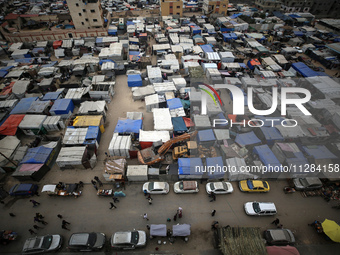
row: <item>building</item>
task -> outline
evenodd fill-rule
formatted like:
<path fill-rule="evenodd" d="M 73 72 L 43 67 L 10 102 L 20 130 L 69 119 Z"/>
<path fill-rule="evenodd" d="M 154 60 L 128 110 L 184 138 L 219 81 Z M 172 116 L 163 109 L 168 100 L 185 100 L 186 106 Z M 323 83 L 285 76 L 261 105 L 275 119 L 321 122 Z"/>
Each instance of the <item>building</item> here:
<path fill-rule="evenodd" d="M 204 0 L 202 9 L 204 14 L 206 15 L 210 14 L 215 13 L 226 15 L 227 15 L 229 0 L 220 0 L 222 1 L 214 0 Z"/>
<path fill-rule="evenodd" d="M 331 18 L 329 17 L 337 18 L 339 17 L 340 5 L 340 1 L 336 0 L 314 0 L 310 12 L 317 16 L 319 18 Z"/>
<path fill-rule="evenodd" d="M 281 1 L 279 0 L 255 0 L 255 4 L 257 8 L 265 11 L 266 12 L 279 11 L 281 8 Z"/>
<path fill-rule="evenodd" d="M 76 29 L 86 29 L 103 28 L 104 24 L 103 11 L 99 0 L 67 0 L 67 3 L 73 23 Z"/>
<path fill-rule="evenodd" d="M 183 14 L 183 4 L 182 0 L 160 0 L 161 15 L 164 16 L 173 15 L 177 15 L 182 16 Z"/>
<path fill-rule="evenodd" d="M 290 12 L 309 12 L 315 0 L 282 0 L 282 7 L 283 11 Z"/>

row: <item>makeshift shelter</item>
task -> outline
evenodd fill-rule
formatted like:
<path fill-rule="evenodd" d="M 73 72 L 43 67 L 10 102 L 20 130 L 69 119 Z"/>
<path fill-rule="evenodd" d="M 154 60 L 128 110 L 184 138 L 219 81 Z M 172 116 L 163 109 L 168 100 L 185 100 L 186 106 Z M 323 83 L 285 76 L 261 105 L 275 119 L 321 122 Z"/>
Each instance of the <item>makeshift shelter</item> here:
<path fill-rule="evenodd" d="M 25 115 L 10 115 L 0 127 L 0 135 L 13 136 L 16 134 L 17 130 L 19 125 L 23 119 Z"/>
<path fill-rule="evenodd" d="M 86 146 L 76 146 L 74 147 L 65 147 L 61 148 L 60 152 L 57 159 L 56 158 L 56 162 L 60 169 L 83 169 L 94 168 L 96 164 L 97 158 L 96 160 L 96 156 L 94 153 L 91 157 L 89 153 Z"/>
<path fill-rule="evenodd" d="M 238 145 L 242 147 L 249 146 L 253 146 L 261 144 L 261 140 L 257 137 L 253 131 L 246 133 L 238 133 L 236 136 L 235 141 Z"/>
<path fill-rule="evenodd" d="M 257 132 L 257 135 L 261 140 L 269 145 L 273 145 L 274 142 L 279 141 L 283 141 L 284 139 L 283 137 L 278 130 L 274 127 L 267 127 L 263 126 L 259 128 L 261 132 Z"/>
<path fill-rule="evenodd" d="M 263 177 L 264 178 L 269 177 L 274 178 L 279 176 L 282 170 L 282 165 L 268 146 L 269 145 L 262 145 L 258 146 L 253 147 L 253 153 L 259 157 L 259 158 L 263 164 L 267 169 L 267 171 Z"/>
<path fill-rule="evenodd" d="M 77 116 L 73 121 L 73 126 L 76 127 L 86 127 L 95 126 L 100 128 L 101 133 L 104 133 L 105 129 L 104 128 L 104 120 L 102 115 L 86 115 L 82 116 Z"/>
<path fill-rule="evenodd" d="M 141 87 L 143 85 L 141 75 L 139 74 L 135 74 L 133 75 L 128 75 L 127 84 L 128 82 L 128 87 Z"/>
<path fill-rule="evenodd" d="M 203 165 L 202 160 L 201 158 L 179 158 L 178 161 L 178 170 L 179 178 L 182 179 L 201 179 L 203 178 L 203 174 L 205 173 Z"/>
<path fill-rule="evenodd" d="M 206 158 L 206 165 L 209 179 L 222 179 L 226 173 L 222 157 L 213 157 L 211 158 Z"/>
<path fill-rule="evenodd" d="M 179 135 L 184 133 L 187 132 L 187 128 L 185 123 L 182 117 L 172 117 L 171 119 L 174 129 L 174 131 L 175 135 Z"/>
<path fill-rule="evenodd" d="M 172 125 L 170 112 L 168 108 L 154 108 L 153 110 L 152 108 L 154 123 L 154 130 L 161 130 L 172 131 L 173 129 L 173 125 Z"/>
<path fill-rule="evenodd" d="M 59 99 L 62 99 L 63 93 L 63 91 L 57 91 L 53 92 L 50 92 L 46 93 L 42 99 L 42 101 L 55 101 Z"/>
<path fill-rule="evenodd" d="M 148 181 L 148 166 L 146 165 L 128 165 L 127 167 L 126 176 L 129 182 L 130 181 L 136 181 L 143 182 Z"/>
<path fill-rule="evenodd" d="M 17 105 L 16 105 L 10 113 L 11 115 L 14 114 L 25 114 L 30 107 L 33 102 L 39 99 L 37 98 L 39 97 L 28 97 L 30 98 L 25 98 L 21 99 Z"/>
<path fill-rule="evenodd" d="M 302 146 L 302 148 L 306 154 L 315 159 L 335 159 L 338 157 L 335 155 L 330 151 L 329 151 L 325 145 L 308 145 L 306 146 Z"/>
<path fill-rule="evenodd" d="M 86 101 L 81 103 L 77 114 L 80 115 L 103 115 L 105 119 L 106 116 L 107 106 L 107 105 L 105 101 Z"/>
<path fill-rule="evenodd" d="M 157 236 L 166 237 L 167 235 L 167 228 L 166 224 L 151 224 L 150 227 L 150 236 L 155 237 L 153 236 Z"/>
<path fill-rule="evenodd" d="M 143 120 L 141 119 L 137 120 L 125 119 L 119 119 L 115 128 L 114 133 L 123 134 L 129 134 L 133 133 L 137 138 L 139 137 L 139 133 L 142 128 L 143 130 Z"/>
<path fill-rule="evenodd" d="M 229 171 L 226 173 L 229 181 L 239 181 L 247 179 L 254 179 L 258 177 L 254 175 L 248 171 L 247 170 L 247 165 L 244 158 L 235 157 L 231 157 L 226 159 L 226 166 L 232 171 Z"/>
<path fill-rule="evenodd" d="M 0 140 L 0 153 L 1 151 L 0 158 L 0 167 L 2 167 L 6 165 L 9 161 L 8 159 L 12 160 L 14 155 L 14 154 L 20 145 L 21 143 L 19 139 L 18 140 L 16 136 L 7 136 Z"/>
<path fill-rule="evenodd" d="M 120 156 L 128 158 L 130 158 L 129 150 L 131 149 L 132 143 L 131 139 L 131 135 L 127 135 L 121 136 L 117 134 L 119 133 L 114 133 L 108 148 L 109 152 L 111 156 Z"/>
<path fill-rule="evenodd" d="M 216 138 L 212 129 L 207 129 L 209 130 L 199 130 L 197 134 L 197 141 L 200 145 L 207 146 L 213 146 L 216 140 Z"/>
<path fill-rule="evenodd" d="M 61 116 L 47 116 L 47 117 L 43 123 L 43 127 L 45 128 L 47 132 L 51 132 L 63 130 L 65 127 L 65 126 L 62 120 L 61 121 Z"/>
<path fill-rule="evenodd" d="M 53 115 L 61 115 L 62 118 L 67 118 L 72 114 L 74 109 L 74 105 L 72 101 L 72 99 L 59 99 L 57 100 L 56 100 L 50 110 L 50 114 Z"/>
<path fill-rule="evenodd" d="M 49 110 L 52 104 L 51 101 L 33 101 L 31 105 L 27 111 L 27 114 L 48 114 L 49 112 Z"/>
<path fill-rule="evenodd" d="M 295 62 L 297 63 L 293 63 L 291 68 L 300 74 L 304 77 L 310 77 L 319 76 L 318 73 L 309 68 L 308 66 L 301 62 Z"/>
<path fill-rule="evenodd" d="M 190 224 L 176 224 L 178 225 L 173 225 L 172 228 L 172 236 L 180 236 L 185 237 L 190 235 L 191 231 L 190 232 L 191 226 Z"/>
<path fill-rule="evenodd" d="M 25 115 L 18 127 L 27 135 L 33 135 L 46 134 L 47 132 L 43 126 L 43 123 L 47 117 L 46 115 Z"/>
<path fill-rule="evenodd" d="M 144 149 L 152 146 L 153 142 L 156 142 L 161 141 L 164 143 L 170 140 L 170 136 L 169 131 L 146 131 L 140 130 L 139 137 L 139 142 L 142 149 Z"/>

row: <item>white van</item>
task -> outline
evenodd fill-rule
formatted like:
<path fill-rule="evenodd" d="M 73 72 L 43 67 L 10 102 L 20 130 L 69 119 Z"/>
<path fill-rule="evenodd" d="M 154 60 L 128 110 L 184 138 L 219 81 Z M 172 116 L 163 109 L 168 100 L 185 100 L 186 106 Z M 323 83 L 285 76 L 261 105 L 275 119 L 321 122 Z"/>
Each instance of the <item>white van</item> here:
<path fill-rule="evenodd" d="M 244 204 L 244 208 L 247 215 L 248 215 L 255 216 L 253 215 L 262 216 L 268 216 L 275 215 L 277 212 L 275 204 L 270 202 L 259 202 L 253 201 L 255 202 L 248 202 Z"/>

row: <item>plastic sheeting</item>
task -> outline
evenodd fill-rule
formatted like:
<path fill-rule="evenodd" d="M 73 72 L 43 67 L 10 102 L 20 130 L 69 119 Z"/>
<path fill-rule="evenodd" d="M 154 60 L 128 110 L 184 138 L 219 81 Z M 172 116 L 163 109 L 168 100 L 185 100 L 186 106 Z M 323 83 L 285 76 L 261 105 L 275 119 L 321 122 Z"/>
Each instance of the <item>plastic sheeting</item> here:
<path fill-rule="evenodd" d="M 39 99 L 37 98 L 39 97 L 31 97 L 29 98 L 24 98 L 20 100 L 20 101 L 10 113 L 11 115 L 14 114 L 25 114 L 30 107 L 33 102 Z"/>
<path fill-rule="evenodd" d="M 274 127 L 260 127 L 261 130 L 268 144 L 273 144 L 274 141 L 283 141 L 284 139 L 280 132 Z"/>
<path fill-rule="evenodd" d="M 139 134 L 139 130 L 142 129 L 143 121 L 141 120 L 137 120 L 126 119 L 122 120 L 118 120 L 118 122 L 115 128 L 114 133 L 130 133 Z"/>
<path fill-rule="evenodd" d="M 255 146 L 253 149 L 253 153 L 259 156 L 260 160 L 268 169 L 270 173 L 270 168 L 280 168 L 280 170 L 282 166 L 279 161 L 271 150 L 268 146 L 269 145 L 262 145 L 258 146 Z"/>
<path fill-rule="evenodd" d="M 261 140 L 257 137 L 253 131 L 247 133 L 237 134 L 235 141 L 239 146 L 243 147 L 249 145 L 261 144 Z"/>
<path fill-rule="evenodd" d="M 175 98 L 167 100 L 167 105 L 169 109 L 170 110 L 177 109 L 183 107 L 183 106 L 180 99 L 178 98 Z"/>
<path fill-rule="evenodd" d="M 15 135 L 19 125 L 24 117 L 26 115 L 10 115 L 6 120 L 0 127 L 0 134 L 2 135 L 13 136 Z"/>
<path fill-rule="evenodd" d="M 152 109 L 153 113 L 154 125 L 154 130 L 163 130 L 172 131 L 173 129 L 173 125 L 172 125 L 170 112 L 168 108 L 156 108 Z"/>
<path fill-rule="evenodd" d="M 298 72 L 303 76 L 306 77 L 310 77 L 319 76 L 318 73 L 309 68 L 308 66 L 301 62 L 297 62 L 292 64 L 292 68 Z"/>
<path fill-rule="evenodd" d="M 76 127 L 84 127 L 95 126 L 99 126 L 102 133 L 104 133 L 105 130 L 103 124 L 104 124 L 103 117 L 102 115 L 87 115 L 85 116 L 77 116 L 73 121 L 73 126 Z"/>
<path fill-rule="evenodd" d="M 202 130 L 198 131 L 197 137 L 197 141 L 200 143 L 204 142 L 208 142 L 215 141 L 216 139 L 216 138 L 212 129 L 207 129 L 209 130 Z"/>
<path fill-rule="evenodd" d="M 150 236 L 161 236 L 166 237 L 167 235 L 167 228 L 166 224 L 151 224 L 150 227 Z"/>
<path fill-rule="evenodd" d="M 49 158 L 51 153 L 53 150 L 53 148 L 51 148 L 44 146 L 40 146 L 38 147 L 32 148 L 28 149 L 28 150 L 25 156 L 21 162 L 19 163 L 22 164 L 45 164 Z"/>
<path fill-rule="evenodd" d="M 190 230 L 191 226 L 188 224 L 179 224 L 177 225 L 173 225 L 172 230 L 172 235 L 175 236 L 181 236 L 186 237 L 184 236 L 189 236 L 191 232 Z"/>
<path fill-rule="evenodd" d="M 203 169 L 203 165 L 202 160 L 201 158 L 179 158 L 178 161 L 178 171 L 179 175 L 202 175 L 203 173 L 197 170 L 196 167 L 202 169 Z"/>
<path fill-rule="evenodd" d="M 325 147 L 327 146 L 321 145 L 311 145 L 309 146 L 302 146 L 303 150 L 310 156 L 311 156 L 315 159 L 334 159 L 338 157 L 336 156 Z"/>
<path fill-rule="evenodd" d="M 62 91 L 56 91 L 54 92 L 49 92 L 45 94 L 42 100 L 43 101 L 47 101 L 51 100 L 53 101 L 59 99 L 62 95 Z"/>
<path fill-rule="evenodd" d="M 208 175 L 210 179 L 219 179 L 224 177 L 225 173 L 223 170 L 224 165 L 223 162 L 223 158 L 221 157 L 215 157 L 211 158 L 206 158 L 206 164 L 208 172 Z"/>
<path fill-rule="evenodd" d="M 133 74 L 135 75 L 128 75 L 127 84 L 128 82 L 128 87 L 140 87 L 144 84 L 142 84 L 142 80 L 141 75 L 137 74 Z"/>
<path fill-rule="evenodd" d="M 174 132 L 179 133 L 183 133 L 187 131 L 187 128 L 185 123 L 182 117 L 175 117 L 171 118 L 171 120 L 174 128 Z"/>
<path fill-rule="evenodd" d="M 72 99 L 59 99 L 57 100 L 56 100 L 50 110 L 51 115 L 69 115 L 67 114 L 73 113 L 74 107 L 74 103 L 73 105 Z"/>

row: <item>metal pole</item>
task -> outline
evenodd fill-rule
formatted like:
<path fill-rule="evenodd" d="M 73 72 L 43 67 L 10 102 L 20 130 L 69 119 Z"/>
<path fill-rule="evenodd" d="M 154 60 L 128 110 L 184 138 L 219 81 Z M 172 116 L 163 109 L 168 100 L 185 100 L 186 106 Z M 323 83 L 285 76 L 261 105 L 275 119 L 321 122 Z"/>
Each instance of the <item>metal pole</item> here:
<path fill-rule="evenodd" d="M 16 163 L 10 159 L 1 152 L 0 151 L 0 155 L 7 159 L 9 161 L 17 167 L 18 166 L 17 163 Z"/>

